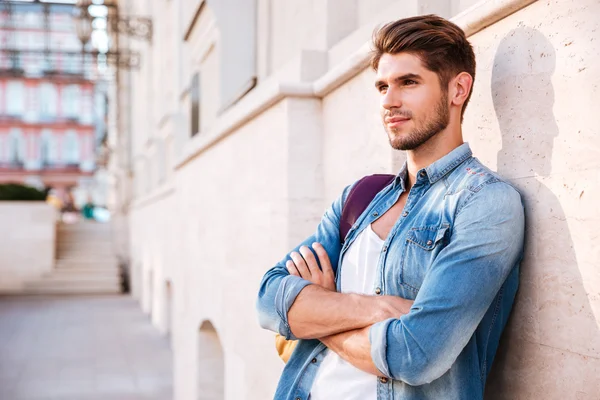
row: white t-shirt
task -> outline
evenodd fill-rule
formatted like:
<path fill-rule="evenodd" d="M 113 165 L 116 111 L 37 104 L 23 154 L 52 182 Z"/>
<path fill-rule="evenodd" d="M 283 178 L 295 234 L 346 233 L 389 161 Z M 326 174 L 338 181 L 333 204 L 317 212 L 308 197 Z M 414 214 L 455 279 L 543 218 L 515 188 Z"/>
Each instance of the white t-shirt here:
<path fill-rule="evenodd" d="M 360 370 L 344 360 L 332 351 L 328 351 L 316 375 L 311 392 L 310 400 L 377 400 L 377 377 Z M 341 269 L 341 293 L 373 294 L 374 290 L 377 265 L 384 242 L 372 229 L 370 225 L 362 231 L 348 249 L 343 257 Z"/>

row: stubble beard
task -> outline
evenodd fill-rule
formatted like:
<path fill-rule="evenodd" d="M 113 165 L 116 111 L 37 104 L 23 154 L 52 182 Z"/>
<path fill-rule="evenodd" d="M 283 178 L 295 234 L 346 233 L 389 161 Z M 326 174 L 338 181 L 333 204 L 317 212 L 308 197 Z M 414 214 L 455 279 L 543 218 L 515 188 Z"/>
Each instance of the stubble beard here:
<path fill-rule="evenodd" d="M 414 150 L 418 148 L 447 127 L 450 119 L 449 106 L 447 102 L 447 94 L 441 96 L 433 111 L 434 116 L 425 120 L 420 126 L 416 126 L 412 131 L 402 134 L 401 129 L 389 129 L 384 120 L 384 125 L 385 129 L 388 134 L 389 140 L 391 147 L 397 150 Z"/>

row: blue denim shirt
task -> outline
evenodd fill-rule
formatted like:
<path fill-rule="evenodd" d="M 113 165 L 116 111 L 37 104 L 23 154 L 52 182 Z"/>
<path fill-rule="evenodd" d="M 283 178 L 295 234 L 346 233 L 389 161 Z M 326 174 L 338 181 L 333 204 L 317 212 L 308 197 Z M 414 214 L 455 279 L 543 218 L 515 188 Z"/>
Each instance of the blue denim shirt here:
<path fill-rule="evenodd" d="M 465 143 L 434 163 L 418 172 L 416 180 L 408 195 L 404 210 L 386 239 L 377 266 L 376 282 L 373 292 L 415 300 L 409 314 L 374 324 L 369 333 L 372 360 L 384 376 L 378 378 L 377 395 L 378 400 L 449 400 L 454 399 L 475 400 L 483 398 L 485 382 L 497 349 L 499 340 L 513 304 L 518 285 L 519 264 L 522 257 L 524 237 L 524 212 L 519 192 L 473 157 L 469 146 Z M 359 233 L 391 207 L 405 190 L 407 171 L 405 164 L 395 180 L 377 195 L 349 232 L 344 245 L 340 246 L 339 223 L 343 203 L 352 185 L 347 188 L 325 213 L 314 234 L 298 246 L 320 242 L 328 252 L 336 273 L 338 292 L 341 286 L 339 269 L 343 256 Z M 310 282 L 288 274 L 285 265 L 289 255 L 264 275 L 258 295 L 257 308 L 261 326 L 295 340 L 290 329 L 287 314 L 297 295 Z M 300 340 L 282 374 L 275 396 L 277 400 L 307 400 L 317 371 L 328 349 L 318 340 Z"/>

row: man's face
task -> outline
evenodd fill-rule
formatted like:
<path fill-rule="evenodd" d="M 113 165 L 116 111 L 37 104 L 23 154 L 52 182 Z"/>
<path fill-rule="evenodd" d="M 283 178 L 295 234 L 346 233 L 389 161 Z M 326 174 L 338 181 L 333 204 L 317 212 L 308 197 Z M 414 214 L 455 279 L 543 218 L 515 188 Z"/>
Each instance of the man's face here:
<path fill-rule="evenodd" d="M 447 90 L 442 90 L 437 74 L 425 68 L 418 57 L 409 53 L 389 54 L 385 53 L 380 59 L 377 72 L 375 85 L 380 94 L 381 116 L 386 131 L 389 137 L 390 145 L 396 150 L 412 150 L 417 148 L 448 126 L 450 117 Z"/>

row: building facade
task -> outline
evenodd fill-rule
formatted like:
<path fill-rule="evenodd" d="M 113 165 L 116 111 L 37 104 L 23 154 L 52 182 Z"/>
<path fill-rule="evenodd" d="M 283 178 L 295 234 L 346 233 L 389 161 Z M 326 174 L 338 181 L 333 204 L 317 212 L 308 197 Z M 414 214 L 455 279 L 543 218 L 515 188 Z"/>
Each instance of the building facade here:
<path fill-rule="evenodd" d="M 170 335 L 174 351 L 175 399 L 237 399 L 260 400 L 271 398 L 283 367 L 274 349 L 274 334 L 259 329 L 254 305 L 261 276 L 314 229 L 325 209 L 346 185 L 369 173 L 397 173 L 404 160 L 404 154 L 391 150 L 379 118 L 373 71 L 368 68 L 369 42 L 373 29 L 383 22 L 429 12 L 450 18 L 465 30 L 476 51 L 478 66 L 474 91 L 463 125 L 465 139 L 482 162 L 498 171 L 522 192 L 527 211 L 527 243 L 517 301 L 485 392 L 488 399 L 596 399 L 600 390 L 600 249 L 597 232 L 600 179 L 599 116 L 596 110 L 600 81 L 600 2 L 596 0 L 319 0 L 248 0 L 120 0 L 121 9 L 131 14 L 150 14 L 154 19 L 155 39 L 151 44 L 132 42 L 130 46 L 142 52 L 141 69 L 123 76 L 116 93 L 123 101 L 123 116 L 115 126 L 115 137 L 128 147 L 110 161 L 118 189 L 113 201 L 127 225 L 122 255 L 129 260 L 132 292 L 157 327 Z"/>
<path fill-rule="evenodd" d="M 85 202 L 94 192 L 93 178 L 96 166 L 96 150 L 105 133 L 104 120 L 107 96 L 97 87 L 96 80 L 98 76 L 84 62 L 80 53 L 82 49 L 73 21 L 73 5 L 65 4 L 14 2 L 2 2 L 0 9 L 0 182 L 17 182 L 39 187 L 52 187 L 60 193 L 76 187 L 79 191 L 79 202 Z"/>

